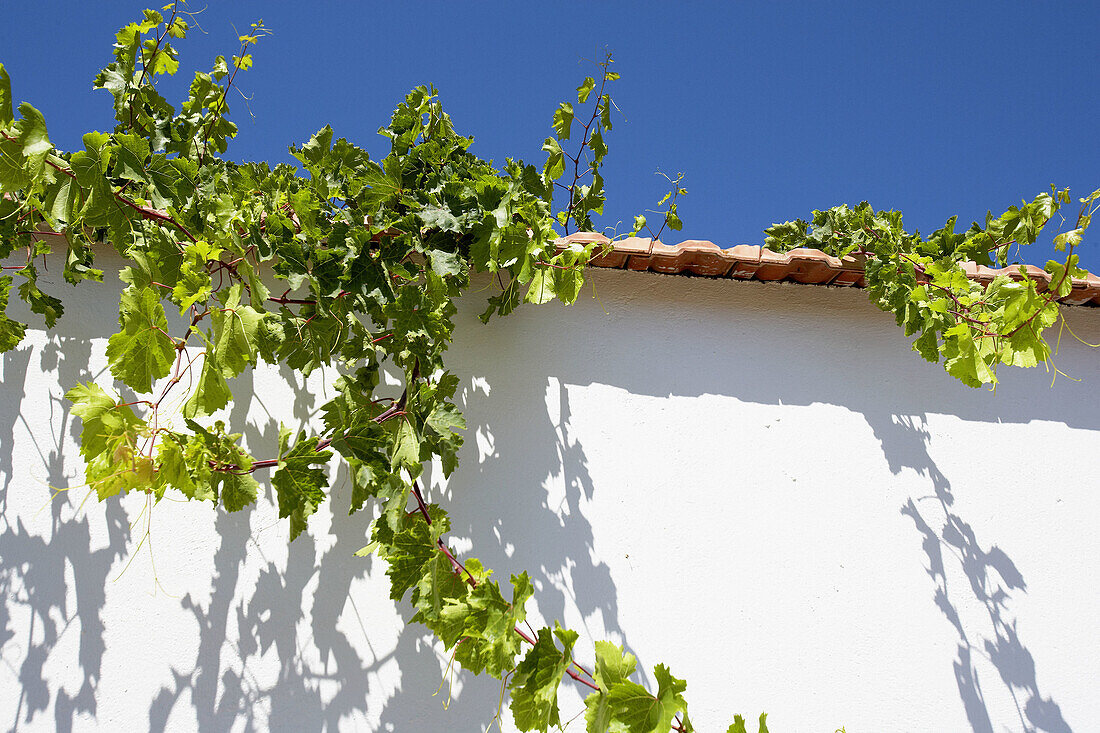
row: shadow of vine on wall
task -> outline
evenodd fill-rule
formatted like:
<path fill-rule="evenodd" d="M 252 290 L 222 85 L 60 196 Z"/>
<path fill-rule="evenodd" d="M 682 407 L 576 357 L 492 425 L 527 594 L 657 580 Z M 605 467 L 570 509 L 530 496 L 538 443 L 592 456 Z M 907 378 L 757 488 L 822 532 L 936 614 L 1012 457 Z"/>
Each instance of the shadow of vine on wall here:
<path fill-rule="evenodd" d="M 44 406 L 42 396 L 24 392 L 34 349 L 27 346 L 3 354 L 3 387 L 0 394 L 0 469 L 5 479 L 0 494 L 0 591 L 4 600 L 0 607 L 0 641 L 4 663 L 17 678 L 19 693 L 9 730 L 15 730 L 52 708 L 56 730 L 71 731 L 76 715 L 95 715 L 97 708 L 96 688 L 102 676 L 105 588 L 112 569 L 127 554 L 132 534 L 124 511 L 115 503 L 104 507 L 108 541 L 105 546 L 93 547 L 91 521 L 74 510 L 80 497 L 63 491 L 54 496 L 54 488 L 66 487 L 76 479 L 65 455 L 66 432 L 75 437 L 78 429 L 61 395 L 50 394 Z M 53 338 L 38 354 L 40 363 L 33 368 L 56 373 L 65 384 L 88 378 L 88 342 L 80 339 L 61 336 Z M 17 425 L 36 439 L 30 443 L 44 470 L 44 482 L 33 486 L 14 483 Z M 73 637 L 78 635 L 76 661 L 82 681 L 73 687 L 52 685 L 44 668 L 61 644 L 72 645 Z M 25 492 L 49 512 L 49 529 L 29 528 L 9 508 L 14 492 Z M 39 410 L 48 409 L 55 432 L 48 437 L 35 435 L 25 415 L 31 404 Z M 13 616 L 19 616 L 24 633 L 11 629 Z M 19 461 L 33 458 L 20 450 Z"/>
<path fill-rule="evenodd" d="M 1026 593 L 1026 582 L 1016 565 L 1005 551 L 996 545 L 983 547 L 971 526 L 953 508 L 955 500 L 950 483 L 926 451 L 930 437 L 921 420 L 913 416 L 894 416 L 890 419 L 898 429 L 892 432 L 903 440 L 882 440 L 895 474 L 902 464 L 929 478 L 933 489 L 933 495 L 908 499 L 900 512 L 912 520 L 922 540 L 922 548 L 927 557 L 927 573 L 935 584 L 934 602 L 958 634 L 957 657 L 953 664 L 955 678 L 968 720 L 975 733 L 991 733 L 994 729 L 975 658 L 981 656 L 997 671 L 1014 704 L 1023 731 L 1046 731 L 1050 733 L 1072 733 L 1058 705 L 1051 697 L 1043 697 L 1039 688 L 1034 659 L 1017 634 L 1017 622 L 1011 609 L 1014 593 Z M 967 630 L 960 616 L 960 603 L 979 603 L 988 617 L 989 632 L 978 634 Z M 949 582 L 950 565 L 955 565 L 965 578 L 969 587 L 961 589 Z"/>
<path fill-rule="evenodd" d="M 987 699 L 994 680 L 979 677 L 980 663 L 991 665 L 1015 702 L 1022 731 L 1071 731 L 1048 690 L 1040 690 L 1032 656 L 1018 634 L 1011 599 L 1026 592 L 1026 583 L 1007 552 L 982 540 L 954 507 L 953 488 L 929 455 L 925 414 L 954 412 L 964 419 L 1002 419 L 970 396 L 959 397 L 947 389 L 915 399 L 919 387 L 900 397 L 891 385 L 845 381 L 862 366 L 854 349 L 844 353 L 827 370 L 800 363 L 789 345 L 826 349 L 831 342 L 870 337 L 825 308 L 814 310 L 825 326 L 797 312 L 803 332 L 752 343 L 744 335 L 764 327 L 751 318 L 790 322 L 780 301 L 708 340 L 671 322 L 660 353 L 654 353 L 648 324 L 655 316 L 617 302 L 611 319 L 582 323 L 574 313 L 528 334 L 520 313 L 490 338 L 517 339 L 509 348 L 540 365 L 534 370 L 503 360 L 488 360 L 475 342 L 455 371 L 484 375 L 466 389 L 461 404 L 469 423 L 458 472 L 447 482 L 430 475 L 431 495 L 451 512 L 455 544 L 494 567 L 500 580 L 527 568 L 537 587 L 534 612 L 546 619 L 580 619 L 578 630 L 629 645 L 619 622 L 618 595 L 609 568 L 594 552 L 593 528 L 582 509 L 596 491 L 583 447 L 572 430 L 568 387 L 598 382 L 657 396 L 716 394 L 773 405 L 838 404 L 865 416 L 894 475 L 908 468 L 931 480 L 933 495 L 910 499 L 900 508 L 918 531 L 934 588 L 933 601 L 958 635 L 954 674 L 966 714 L 975 733 L 995 730 Z M 443 708 L 448 661 L 422 626 L 394 624 L 393 605 L 373 603 L 388 590 L 381 565 L 352 556 L 366 542 L 367 515 L 345 516 L 350 493 L 346 471 L 335 476 L 329 532 L 302 536 L 279 557 L 263 555 L 270 532 L 285 537 L 286 522 L 263 525 L 258 510 L 218 514 L 209 591 L 162 601 L 194 623 L 195 651 L 163 659 L 134 659 L 132 664 L 172 666 L 169 680 L 147 700 L 149 730 L 334 730 L 356 725 L 379 730 L 486 730 L 501 692 L 497 681 L 458 673 L 449 710 Z M 134 546 L 129 517 L 117 500 L 78 513 L 79 497 L 62 495 L 51 503 L 49 529 L 29 526 L 9 505 L 14 492 L 32 492 L 47 504 L 50 486 L 74 482 L 80 462 L 71 448 L 78 429 L 58 391 L 47 401 L 27 390 L 29 373 L 40 370 L 63 386 L 89 379 L 91 334 L 62 331 L 39 350 L 26 347 L 4 354 L 0 410 L 0 592 L 0 650 L 18 694 L 0 692 L 12 731 L 52 716 L 58 731 L 99 718 L 98 690 L 108 675 L 117 687 L 129 679 L 104 667 L 106 586 Z M 293 404 L 267 407 L 269 419 L 248 422 L 249 404 L 236 404 L 230 421 L 245 428 L 249 445 L 272 446 L 278 442 L 276 412 L 306 423 L 319 403 L 303 384 L 290 376 Z M 1081 410 L 1063 409 L 1076 398 L 1066 392 L 1035 409 L 1084 426 Z M 18 462 L 40 464 L 41 486 L 13 484 Z M 51 409 L 53 434 L 31 432 L 25 415 Z M 735 378 L 706 368 L 713 363 L 752 364 L 758 368 Z M 976 603 L 988 619 L 987 631 L 976 631 L 961 616 Z M 651 354 L 647 368 L 608 373 L 599 363 L 633 364 L 642 353 Z M 658 290 L 644 293 L 649 302 L 673 314 L 684 310 Z M 944 376 L 917 363 L 913 378 L 940 385 Z M 53 664 L 79 670 L 77 683 L 47 674 Z M 1029 406 L 1004 419 L 1026 422 L 1037 413 Z M 242 395 L 252 391 L 248 372 L 234 386 Z M 412 612 L 405 602 L 396 611 L 406 620 Z M 553 345 L 571 342 L 568 354 Z"/>
<path fill-rule="evenodd" d="M 448 659 L 424 627 L 399 623 L 413 614 L 409 604 L 377 603 L 389 590 L 381 564 L 353 556 L 367 541 L 370 514 L 346 515 L 351 487 L 344 467 L 335 474 L 328 532 L 304 534 L 287 548 L 272 544 L 272 532 L 285 539 L 287 526 L 252 508 L 233 514 L 218 512 L 209 587 L 194 586 L 180 599 L 158 594 L 155 607 L 193 627 L 194 651 L 174 650 L 163 658 L 128 658 L 126 669 L 105 661 L 108 623 L 122 622 L 106 594 L 141 539 L 129 524 L 137 518 L 116 499 L 100 504 L 73 490 L 51 499 L 52 489 L 80 482 L 80 463 L 74 447 L 80 431 L 62 395 L 66 386 L 104 376 L 91 373 L 92 338 L 110 335 L 88 327 L 91 321 L 63 320 L 42 346 L 26 346 L 3 355 L 3 387 L 0 391 L 0 592 L 0 649 L 10 676 L 0 709 L 11 711 L 10 730 L 41 726 L 48 717 L 59 731 L 105 723 L 101 691 L 116 690 L 141 669 L 164 681 L 147 702 L 149 729 L 328 731 L 353 727 L 388 730 L 484 730 L 491 726 L 500 698 L 500 682 L 447 671 Z M 562 619 L 570 607 L 586 618 L 598 612 L 601 629 L 618 630 L 615 589 L 606 565 L 591 560 L 592 529 L 579 510 L 580 497 L 593 491 L 582 446 L 568 433 L 569 406 L 565 389 L 552 390 L 561 417 L 552 421 L 536 397 L 547 390 L 546 375 L 532 375 L 500 385 L 491 398 L 471 387 L 463 397 L 470 424 L 458 474 L 431 489 L 454 516 L 455 535 L 502 578 L 528 568 L 536 585 L 537 616 Z M 260 451 L 277 444 L 278 419 L 306 424 L 323 401 L 298 377 L 283 370 L 293 401 L 265 405 L 261 394 L 235 403 L 228 422 Z M 522 425 L 498 418 L 500 400 L 527 405 Z M 50 513 L 49 527 L 28 520 L 28 492 Z M 238 395 L 253 394 L 253 373 L 245 372 L 233 384 Z M 475 432 L 496 442 L 491 454 L 480 455 Z M 80 293 L 74 301 L 89 297 L 89 313 L 102 309 L 101 297 Z M 48 404 L 52 434 L 43 433 L 42 413 Z M 138 625 L 133 634 L 158 634 L 155 625 Z M 270 503 L 273 499 L 267 478 L 258 475 Z M 9 512 L 8 498 L 20 494 L 19 506 Z M 551 483 L 558 488 L 553 503 L 545 490 Z M 158 552 L 173 552 L 170 542 L 160 542 Z M 49 402 L 39 391 L 51 383 Z"/>
<path fill-rule="evenodd" d="M 1006 550 L 981 539 L 955 508 L 952 486 L 929 454 L 928 414 L 952 415 L 981 423 L 1025 423 L 1044 419 L 1087 430 L 1100 430 L 1087 382 L 1062 383 L 1041 400 L 1022 402 L 1006 396 L 995 402 L 987 392 L 963 387 L 915 356 L 902 371 L 882 379 L 868 378 L 868 354 L 905 353 L 910 346 L 888 317 L 880 317 L 873 328 L 839 304 L 847 298 L 870 310 L 865 294 L 786 285 L 730 284 L 697 278 L 688 286 L 679 278 L 600 271 L 594 277 L 609 280 L 632 278 L 632 286 L 604 292 L 605 319 L 576 311 L 545 320 L 518 345 L 541 368 L 572 385 L 611 384 L 633 394 L 659 397 L 725 395 L 747 402 L 782 406 L 837 405 L 862 415 L 878 441 L 890 471 L 896 475 L 908 468 L 932 482 L 932 496 L 907 499 L 900 509 L 920 533 L 929 575 L 935 584 L 932 600 L 958 634 L 957 655 L 952 667 L 963 707 L 974 733 L 991 733 L 1007 725 L 990 711 L 991 685 L 1001 685 L 1015 707 L 1019 731 L 1072 732 L 1052 694 L 1039 686 L 1035 661 L 1020 635 L 1012 605 L 1027 589 L 1025 580 Z M 1087 340 L 1096 342 L 1095 320 L 1084 320 L 1073 327 Z M 600 364 L 635 365 L 644 353 L 644 367 L 610 371 Z M 660 349 L 652 349 L 655 323 L 660 323 Z M 1004 376 L 1008 381 L 1039 377 L 1015 372 Z M 564 355 L 552 346 L 569 341 L 572 350 Z M 979 677 L 980 662 L 997 677 Z M 715 364 L 739 365 L 735 376 Z M 964 584 L 947 583 L 952 575 L 964 578 Z M 825 355 L 822 359 L 805 360 L 806 353 Z"/>
<path fill-rule="evenodd" d="M 500 681 L 448 669 L 448 659 L 423 626 L 400 625 L 392 648 L 376 650 L 371 638 L 373 620 L 355 608 L 363 593 L 387 593 L 381 565 L 352 555 L 366 543 L 367 515 L 345 516 L 351 489 L 345 467 L 337 470 L 331 502 L 333 516 L 327 539 L 304 534 L 290 546 L 285 570 L 275 561 L 265 561 L 254 583 L 241 576 L 249 554 L 258 552 L 248 511 L 217 516 L 219 544 L 208 603 L 185 597 L 181 603 L 196 619 L 200 644 L 192 667 L 173 671 L 173 684 L 163 687 L 149 706 L 150 731 L 164 731 L 181 704 L 195 714 L 200 731 L 217 731 L 244 722 L 247 729 L 314 731 L 341 729 L 350 720 L 377 719 L 380 730 L 484 730 L 492 726 L 501 694 Z M 579 510 L 580 495 L 593 492 L 582 446 L 568 434 L 568 398 L 563 387 L 555 391 L 561 418 L 555 422 L 544 418 L 536 407 L 522 417 L 523 430 L 490 406 L 498 400 L 530 404 L 545 376 L 494 385 L 492 397 L 468 388 L 460 403 L 469 418 L 468 439 L 460 454 L 460 469 L 445 486 L 427 476 L 427 483 L 452 514 L 452 533 L 503 579 L 526 568 L 532 574 L 540 616 L 562 620 L 570 603 L 585 617 L 599 611 L 600 626 L 619 633 L 615 590 L 606 564 L 591 561 L 592 529 Z M 270 445 L 276 442 L 277 423 L 271 422 L 262 430 L 250 424 L 245 435 L 250 444 Z M 302 388 L 295 394 L 297 416 L 305 421 L 317 398 Z M 559 506 L 535 488 L 553 482 L 565 490 Z M 273 651 L 279 674 L 249 672 Z M 392 666 L 401 680 L 395 687 L 382 686 L 378 679 Z M 479 456 L 476 433 L 493 442 L 491 454 Z M 405 601 L 396 610 L 406 620 L 414 612 Z M 315 548 L 322 538 L 328 546 L 318 555 Z M 228 647 L 233 662 L 223 662 Z"/>

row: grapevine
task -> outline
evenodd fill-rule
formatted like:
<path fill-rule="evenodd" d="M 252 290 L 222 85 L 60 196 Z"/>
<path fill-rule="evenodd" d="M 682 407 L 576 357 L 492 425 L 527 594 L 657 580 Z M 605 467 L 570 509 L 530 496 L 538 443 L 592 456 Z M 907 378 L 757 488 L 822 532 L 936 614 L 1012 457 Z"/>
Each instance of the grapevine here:
<path fill-rule="evenodd" d="M 0 352 L 22 342 L 28 326 L 5 315 L 12 288 L 49 330 L 64 315 L 64 301 L 38 287 L 38 259 L 57 251 L 71 286 L 102 279 L 96 250 L 110 245 L 125 261 L 118 330 L 107 341 L 110 376 L 137 396 L 124 400 L 108 384 L 74 384 L 66 394 L 82 423 L 80 448 L 88 484 L 102 502 L 127 492 L 144 492 L 157 501 L 169 493 L 238 511 L 256 501 L 265 474 L 294 541 L 330 494 L 333 458 L 346 462 L 352 481 L 350 513 L 361 515 L 369 543 L 359 552 L 385 560 L 392 600 L 409 599 L 413 621 L 429 627 L 464 669 L 505 681 L 516 726 L 524 732 L 562 726 L 557 691 L 565 678 L 584 688 L 586 731 L 692 731 L 683 682 L 660 663 L 653 669 L 656 691 L 634 682 L 637 660 L 610 641 L 595 641 L 595 666 L 590 671 L 573 660 L 580 635 L 559 625 L 525 631 L 525 604 L 535 593 L 526 572 L 511 576 L 506 586 L 474 557 L 462 558 L 448 542 L 449 516 L 419 485 L 426 464 L 438 460 L 446 477 L 456 470 L 465 421 L 454 401 L 459 379 L 447 370 L 444 355 L 455 330 L 456 300 L 470 285 L 471 273 L 487 273 L 498 284 L 481 319 L 507 315 L 522 304 L 576 301 L 597 243 L 562 242 L 571 231 L 592 231 L 606 199 L 601 172 L 616 114 L 609 87 L 618 78 L 608 55 L 577 89 L 576 101 L 559 104 L 541 167 L 509 158 L 500 170 L 469 152 L 473 138 L 458 134 L 440 102 L 436 89 L 424 85 L 409 92 L 380 131 L 391 151 L 377 161 L 327 126 L 290 151 L 301 167 L 222 158 L 238 131 L 227 103 L 253 48 L 267 32 L 261 21 L 240 37 L 238 53 L 196 73 L 178 110 L 157 89 L 162 78 L 180 71 L 177 42 L 187 38 L 188 16 L 177 3 L 120 29 L 113 48 L 113 61 L 94 80 L 114 101 L 112 132 L 88 132 L 75 152 L 54 149 L 42 115 L 29 103 L 13 104 L 9 78 L 0 64 Z M 1075 254 L 1100 199 L 1100 190 L 1083 199 L 1073 227 L 1054 238 L 1067 260 L 1047 263 L 1045 279 L 1022 269 L 983 285 L 968 278 L 964 263 L 1008 265 L 1017 248 L 1033 243 L 1060 208 L 1073 202 L 1067 191 L 1054 189 L 964 232 L 954 232 L 955 219 L 926 238 L 902 228 L 901 215 L 864 203 L 769 227 L 765 246 L 776 251 L 810 247 L 863 262 L 872 301 L 894 315 L 923 357 L 972 387 L 996 382 L 997 368 L 1050 362 L 1051 350 L 1043 334 L 1059 320 L 1058 299 L 1084 274 Z M 254 457 L 223 417 L 234 398 L 234 379 L 263 361 L 304 374 L 337 374 L 318 434 L 281 428 L 274 457 Z M 680 229 L 677 199 L 686 193 L 679 175 L 655 212 L 662 222 L 654 233 L 644 215 L 633 220 L 656 240 L 666 228 Z M 399 397 L 379 388 L 383 372 L 403 375 Z M 747 731 L 740 715 L 728 731 Z"/>

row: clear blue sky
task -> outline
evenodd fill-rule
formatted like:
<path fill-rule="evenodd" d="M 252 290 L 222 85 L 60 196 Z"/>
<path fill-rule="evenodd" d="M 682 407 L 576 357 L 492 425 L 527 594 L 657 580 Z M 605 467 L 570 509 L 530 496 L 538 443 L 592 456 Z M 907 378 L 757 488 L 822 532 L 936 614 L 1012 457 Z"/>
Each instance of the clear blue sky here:
<path fill-rule="evenodd" d="M 182 69 L 207 68 L 216 53 L 232 54 L 238 30 L 260 17 L 276 32 L 255 50 L 255 68 L 239 80 L 256 120 L 250 120 L 239 98 L 233 110 L 241 132 L 228 157 L 287 161 L 286 148 L 326 124 L 375 153 L 385 149 L 376 131 L 408 87 L 433 82 L 460 131 L 476 136 L 475 153 L 501 161 L 507 155 L 541 163 L 540 148 L 557 101 L 568 99 L 603 47 L 613 50 L 622 79 L 612 91 L 625 116 L 608 139 L 611 150 L 606 171 L 610 202 L 602 224 L 611 226 L 654 204 L 663 191 L 655 171 L 684 172 L 690 194 L 680 207 L 685 229 L 664 239 L 707 238 L 722 246 L 761 242 L 763 227 L 838 203 L 868 200 L 876 207 L 902 210 L 908 227 L 928 232 L 954 213 L 966 223 L 1058 184 L 1081 196 L 1100 186 L 1098 73 L 1100 66 L 1100 2 L 1015 3 L 555 2 L 263 2 L 208 0 L 209 7 L 198 19 L 208 35 L 196 33 L 182 43 Z M 140 13 L 143 2 L 0 2 L 0 58 L 11 74 L 15 98 L 32 102 L 45 113 L 55 145 L 74 148 L 82 131 L 111 127 L 109 96 L 90 89 L 93 76 L 108 61 L 114 30 Z M 1082 252 L 1083 265 L 1100 271 L 1099 227 Z M 1036 249 L 1026 259 L 1042 264 L 1049 251 Z"/>

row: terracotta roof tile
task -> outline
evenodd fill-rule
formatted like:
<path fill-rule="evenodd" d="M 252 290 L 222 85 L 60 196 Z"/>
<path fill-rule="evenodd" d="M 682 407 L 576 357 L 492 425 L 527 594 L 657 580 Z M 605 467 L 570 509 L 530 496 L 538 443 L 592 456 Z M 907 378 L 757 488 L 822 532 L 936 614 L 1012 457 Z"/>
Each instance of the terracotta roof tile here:
<path fill-rule="evenodd" d="M 614 241 L 610 251 L 593 259 L 591 265 L 599 267 L 686 275 L 690 274 L 739 280 L 784 281 L 806 284 L 866 287 L 862 257 L 856 256 L 839 259 L 818 250 L 801 248 L 784 253 L 776 253 L 756 245 L 739 245 L 724 249 L 709 241 L 687 240 L 675 245 L 669 245 L 646 238 L 628 238 Z M 1090 274 L 1085 278 L 1074 280 L 1072 291 L 1058 300 L 1067 305 L 1100 306 L 1100 277 Z M 987 284 L 1000 274 L 1018 280 L 1024 277 L 1017 266 L 996 269 L 966 262 L 965 267 L 970 279 Z M 567 247 L 570 243 L 609 242 L 608 238 L 596 233 L 577 233 L 558 240 L 559 248 Z M 1038 282 L 1043 291 L 1050 283 L 1050 275 L 1037 266 L 1026 265 L 1027 276 Z"/>

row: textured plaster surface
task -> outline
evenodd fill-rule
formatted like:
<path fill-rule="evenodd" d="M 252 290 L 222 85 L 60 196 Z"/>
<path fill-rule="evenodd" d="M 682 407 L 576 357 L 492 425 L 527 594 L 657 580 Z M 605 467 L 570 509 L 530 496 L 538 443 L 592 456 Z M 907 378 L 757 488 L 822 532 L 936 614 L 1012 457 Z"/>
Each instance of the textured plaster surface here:
<path fill-rule="evenodd" d="M 469 422 L 460 468 L 447 484 L 432 470 L 431 495 L 452 510 L 456 547 L 482 558 L 502 579 L 527 568 L 538 588 L 529 612 L 537 619 L 561 619 L 582 633 L 582 661 L 600 637 L 625 644 L 647 669 L 662 661 L 687 682 L 693 720 L 700 731 L 724 731 L 735 713 L 767 712 L 774 731 L 1089 731 L 1100 717 L 1097 609 L 1100 598 L 1099 494 L 1100 355 L 1064 334 L 1057 365 L 1079 383 L 1038 370 L 1007 372 L 996 393 L 962 387 L 912 352 L 895 325 L 857 290 L 739 282 L 604 270 L 575 307 L 528 307 L 486 326 L 475 320 L 483 294 L 467 297 L 450 357 Z M 77 380 L 107 381 L 103 352 L 117 313 L 117 286 L 107 283 L 66 292 L 68 313 L 55 335 L 33 330 L 25 344 L 0 359 L 0 725 L 9 730 L 312 730 L 477 731 L 491 725 L 498 700 L 498 683 L 448 672 L 448 658 L 419 627 L 403 625 L 410 608 L 389 602 L 382 564 L 351 556 L 366 541 L 367 517 L 347 515 L 347 473 L 338 470 L 334 500 L 292 546 L 268 495 L 253 509 L 228 516 L 200 504 L 165 501 L 150 509 L 142 496 L 85 502 L 75 423 L 61 394 Z M 261 458 L 273 454 L 279 423 L 310 423 L 327 397 L 322 374 L 303 383 L 266 368 L 242 376 L 234 387 L 243 398 L 228 415 Z M 1100 311 L 1078 308 L 1065 311 L 1079 337 L 1100 342 Z M 581 712 L 581 693 L 563 685 L 563 718 Z"/>

